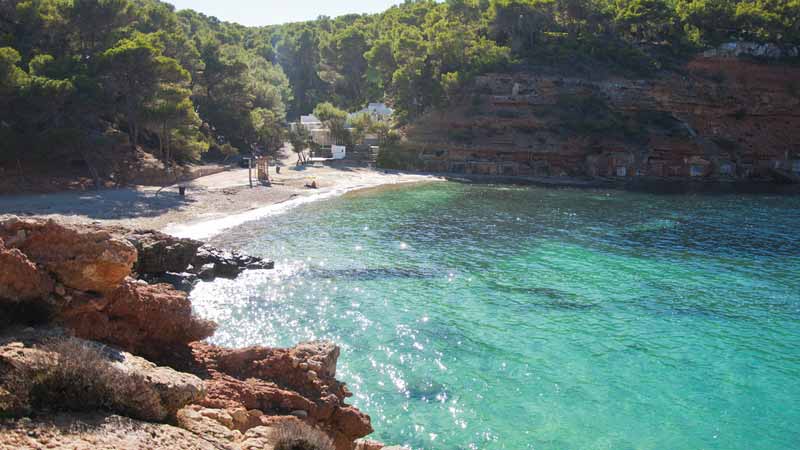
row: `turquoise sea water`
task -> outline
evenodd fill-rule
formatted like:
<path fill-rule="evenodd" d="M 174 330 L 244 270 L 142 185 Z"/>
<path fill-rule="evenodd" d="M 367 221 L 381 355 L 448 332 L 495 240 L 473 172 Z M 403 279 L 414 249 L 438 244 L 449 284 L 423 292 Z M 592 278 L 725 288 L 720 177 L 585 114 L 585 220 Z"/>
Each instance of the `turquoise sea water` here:
<path fill-rule="evenodd" d="M 288 213 L 245 225 L 216 239 L 217 243 L 276 259 L 277 270 L 247 272 L 239 280 L 202 283 L 192 294 L 198 313 L 221 323 L 213 342 L 228 345 L 264 344 L 287 346 L 306 339 L 331 339 L 343 346 L 338 373 L 354 393 L 351 402 L 372 416 L 376 440 L 428 449 L 800 449 L 800 198 L 762 195 L 706 195 L 672 196 L 622 192 L 440 183 L 354 193 L 341 198 L 302 206 Z"/>

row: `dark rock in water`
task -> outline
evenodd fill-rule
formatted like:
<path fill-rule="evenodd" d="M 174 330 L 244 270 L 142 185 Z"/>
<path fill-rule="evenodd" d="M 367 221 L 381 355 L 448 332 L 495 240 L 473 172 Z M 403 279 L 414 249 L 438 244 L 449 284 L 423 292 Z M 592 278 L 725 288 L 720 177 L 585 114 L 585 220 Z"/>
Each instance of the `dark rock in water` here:
<path fill-rule="evenodd" d="M 198 268 L 194 271 L 201 279 L 205 280 L 212 279 L 216 277 L 231 278 L 235 278 L 246 269 L 271 269 L 275 267 L 273 262 L 256 257 L 245 255 L 235 251 L 228 251 L 217 249 L 211 246 L 203 245 L 197 251 L 191 266 Z"/>
<path fill-rule="evenodd" d="M 213 263 L 209 263 L 201 266 L 196 270 L 196 273 L 199 278 L 204 281 L 210 281 L 214 279 L 216 275 L 215 274 L 215 269 Z"/>
<path fill-rule="evenodd" d="M 448 389 L 442 384 L 434 381 L 428 380 L 427 381 L 411 382 L 408 387 L 408 396 L 413 399 L 418 400 L 433 400 L 441 396 L 448 397 Z"/>
<path fill-rule="evenodd" d="M 185 271 L 195 258 L 198 250 L 202 246 L 202 242 L 190 239 L 177 238 L 157 231 L 149 230 L 137 230 L 125 236 L 136 248 L 138 252 L 138 258 L 134 268 L 138 274 L 161 274 L 169 272 L 179 273 Z"/>
<path fill-rule="evenodd" d="M 272 269 L 275 263 L 260 258 L 244 255 L 238 252 L 217 249 L 192 239 L 177 238 L 163 233 L 151 230 L 140 230 L 128 233 L 125 237 L 136 247 L 139 256 L 134 269 L 145 280 L 157 282 L 165 282 L 180 290 L 189 292 L 198 278 L 207 281 L 220 277 L 233 279 L 246 269 Z"/>
<path fill-rule="evenodd" d="M 559 310 L 585 310 L 597 308 L 601 305 L 584 299 L 573 293 L 546 287 L 513 287 L 503 286 L 501 289 L 512 292 L 528 294 L 529 298 L 519 305 L 527 309 L 531 307 Z"/>
<path fill-rule="evenodd" d="M 441 273 L 426 271 L 415 269 L 396 267 L 388 268 L 364 268 L 342 269 L 319 269 L 317 268 L 309 269 L 308 274 L 311 276 L 321 278 L 343 278 L 357 280 L 369 280 L 399 278 L 415 278 L 419 279 L 441 277 Z"/>
<path fill-rule="evenodd" d="M 173 271 L 161 274 L 141 274 L 139 278 L 144 280 L 151 284 L 164 283 L 169 284 L 177 290 L 189 293 L 201 278 L 196 274 L 188 272 L 174 273 Z"/>

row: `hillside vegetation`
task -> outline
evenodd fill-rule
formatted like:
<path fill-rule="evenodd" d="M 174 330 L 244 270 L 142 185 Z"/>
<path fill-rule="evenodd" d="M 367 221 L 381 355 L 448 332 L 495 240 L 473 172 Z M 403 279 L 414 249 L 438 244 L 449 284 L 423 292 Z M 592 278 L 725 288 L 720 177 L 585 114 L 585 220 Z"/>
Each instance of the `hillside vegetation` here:
<path fill-rule="evenodd" d="M 287 120 L 311 111 L 325 101 L 352 111 L 371 101 L 384 100 L 395 108 L 398 125 L 410 122 L 432 108 L 448 104 L 479 74 L 536 66 L 573 71 L 648 74 L 680 62 L 698 50 L 732 40 L 767 42 L 787 47 L 800 44 L 800 0 L 486 0 L 410 1 L 379 14 L 320 18 L 308 22 L 253 28 L 227 23 L 190 10 L 176 12 L 172 6 L 155 0 L 8 0 L 0 3 L 0 163 L 21 165 L 28 161 L 80 158 L 89 164 L 103 152 L 124 152 L 139 146 L 149 149 L 166 163 L 194 160 L 211 148 L 226 155 L 259 147 L 269 151 L 281 145 Z"/>

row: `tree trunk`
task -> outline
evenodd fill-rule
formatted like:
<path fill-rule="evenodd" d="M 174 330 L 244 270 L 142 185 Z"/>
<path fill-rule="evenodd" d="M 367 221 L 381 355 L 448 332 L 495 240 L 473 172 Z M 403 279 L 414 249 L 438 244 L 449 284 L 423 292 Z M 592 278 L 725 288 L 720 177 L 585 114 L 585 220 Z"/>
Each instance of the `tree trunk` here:
<path fill-rule="evenodd" d="M 129 142 L 134 150 L 135 151 L 138 146 L 138 128 L 132 113 L 129 112 L 127 117 L 128 121 Z"/>
<path fill-rule="evenodd" d="M 138 146 L 138 125 L 136 122 L 134 110 L 134 105 L 132 104 L 132 100 L 129 95 L 125 98 L 126 106 L 126 112 L 128 124 L 129 132 L 129 140 L 133 148 L 134 152 Z"/>
<path fill-rule="evenodd" d="M 165 147 L 164 142 L 166 134 L 165 131 L 165 127 L 162 123 L 161 131 L 158 136 L 159 142 L 159 150 L 162 161 L 166 164 L 167 160 L 166 158 Z"/>
<path fill-rule="evenodd" d="M 97 170 L 92 164 L 88 155 L 85 149 L 81 149 L 80 153 L 94 181 L 95 185 L 95 189 L 99 190 L 102 186 L 101 180 L 99 174 Z"/>
<path fill-rule="evenodd" d="M 167 129 L 165 127 L 166 153 L 166 157 L 167 161 L 171 164 L 172 163 L 171 144 L 171 139 Z"/>
<path fill-rule="evenodd" d="M 20 177 L 24 179 L 25 178 L 23 168 L 21 162 L 21 161 L 18 156 L 16 159 L 18 173 Z"/>

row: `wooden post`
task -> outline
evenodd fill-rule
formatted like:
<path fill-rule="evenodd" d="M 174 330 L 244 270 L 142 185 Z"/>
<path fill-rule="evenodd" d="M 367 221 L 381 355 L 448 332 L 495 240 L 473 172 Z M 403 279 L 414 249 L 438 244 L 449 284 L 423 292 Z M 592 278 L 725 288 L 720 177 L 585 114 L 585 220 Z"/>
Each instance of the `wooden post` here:
<path fill-rule="evenodd" d="M 251 189 L 253 186 L 252 174 L 253 162 L 252 158 L 248 158 L 248 169 L 249 185 Z"/>

